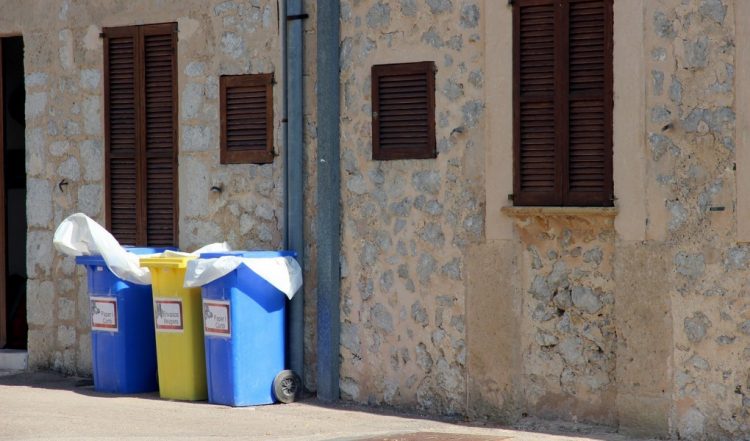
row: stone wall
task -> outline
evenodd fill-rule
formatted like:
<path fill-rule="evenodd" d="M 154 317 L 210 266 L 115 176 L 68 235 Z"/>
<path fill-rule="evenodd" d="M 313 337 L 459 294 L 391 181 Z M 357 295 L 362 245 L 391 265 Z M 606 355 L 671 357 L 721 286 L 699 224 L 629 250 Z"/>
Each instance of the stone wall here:
<path fill-rule="evenodd" d="M 746 396 L 748 376 L 747 363 L 748 345 L 747 312 L 750 305 L 744 295 L 748 264 L 747 245 L 737 243 L 735 209 L 735 44 L 745 44 L 734 39 L 734 1 L 703 0 L 690 2 L 664 1 L 649 3 L 646 10 L 650 80 L 647 94 L 648 120 L 650 202 L 654 204 L 654 222 L 650 223 L 650 237 L 671 246 L 669 255 L 671 311 L 673 327 L 673 432 L 686 439 L 747 437 L 750 432 Z M 736 164 L 738 170 L 746 164 Z"/>
<path fill-rule="evenodd" d="M 614 305 L 615 301 L 613 264 L 615 236 L 612 213 L 553 214 L 549 213 L 532 213 L 526 210 L 511 214 L 517 218 L 516 229 L 524 251 L 521 258 L 523 297 L 521 340 L 524 394 L 526 405 L 532 413 L 542 416 L 615 424 L 617 419 L 614 399 L 617 391 L 615 373 L 616 359 L 615 346 L 617 341 L 615 329 Z"/>
<path fill-rule="evenodd" d="M 344 399 L 365 403 L 414 406 L 432 413 L 464 413 L 466 402 L 465 280 L 465 257 L 471 245 L 482 241 L 484 212 L 480 121 L 484 105 L 482 100 L 483 74 L 478 2 L 453 2 L 449 0 L 408 1 L 341 2 L 342 119 L 341 123 L 343 235 L 342 248 L 342 337 L 341 391 Z M 434 60 L 437 67 L 436 82 L 437 160 L 371 161 L 371 110 L 370 69 L 373 64 Z"/>
<path fill-rule="evenodd" d="M 341 392 L 344 400 L 511 421 L 525 414 L 617 425 L 625 432 L 696 439 L 735 439 L 750 436 L 750 370 L 750 303 L 743 296 L 750 269 L 750 248 L 737 240 L 738 223 L 747 222 L 735 212 L 739 179 L 736 86 L 739 82 L 735 26 L 750 17 L 735 17 L 739 0 L 615 0 L 615 66 L 631 65 L 644 76 L 634 87 L 621 87 L 624 75 L 615 71 L 615 122 L 636 118 L 644 129 L 615 135 L 616 210 L 508 210 L 508 141 L 498 138 L 497 127 L 508 127 L 509 61 L 496 56 L 509 51 L 509 7 L 493 0 L 343 0 L 341 6 L 341 139 L 342 197 Z M 88 309 L 83 271 L 51 248 L 53 228 L 67 215 L 80 210 L 103 222 L 102 27 L 176 21 L 179 25 L 180 246 L 187 249 L 221 239 L 238 248 L 279 248 L 283 239 L 283 165 L 280 157 L 271 165 L 219 165 L 218 77 L 224 74 L 280 71 L 276 1 L 105 1 L 89 2 L 4 0 L 0 33 L 24 35 L 27 102 L 29 337 L 31 366 L 84 374 L 90 371 Z M 371 157 L 371 65 L 429 60 L 436 62 L 436 131 L 438 158 L 429 160 L 373 161 Z M 315 151 L 315 1 L 307 0 L 305 30 L 305 126 L 306 166 L 305 335 L 306 385 L 315 388 Z M 274 88 L 276 152 L 281 154 L 281 88 Z M 636 8 L 644 23 L 622 19 L 625 8 Z M 63 177 L 70 184 L 61 191 L 56 185 Z"/>
<path fill-rule="evenodd" d="M 277 2 L 271 0 L 235 1 L 158 1 L 136 2 L 117 0 L 89 2 L 4 1 L 0 33 L 23 36 L 25 46 L 28 202 L 28 301 L 30 365 L 34 368 L 50 367 L 68 373 L 90 373 L 90 343 L 88 303 L 83 269 L 77 269 L 72 259 L 52 250 L 52 234 L 57 224 L 69 214 L 80 211 L 104 223 L 104 160 L 102 52 L 101 28 L 149 23 L 177 22 L 179 28 L 177 54 L 179 165 L 179 246 L 187 251 L 211 242 L 226 240 L 234 249 L 277 249 L 282 245 L 283 197 L 281 50 L 279 43 Z M 274 92 L 274 140 L 278 157 L 269 165 L 219 165 L 219 76 L 228 74 L 276 73 Z M 315 68 L 305 71 L 305 86 L 308 95 L 306 143 L 314 147 L 314 78 Z M 314 266 L 314 247 L 309 247 L 305 257 L 309 268 Z M 308 277 L 306 292 L 314 294 L 314 277 Z M 315 342 L 313 327 L 307 329 L 307 342 Z M 308 182 L 314 182 L 315 167 L 308 167 Z M 56 184 L 63 178 L 70 184 L 61 191 Z M 313 359 L 314 346 L 308 344 L 307 360 Z M 314 310 L 307 308 L 308 323 L 313 323 Z M 308 218 L 313 218 L 314 205 L 307 205 Z M 305 27 L 309 35 L 313 21 L 307 21 Z M 312 223 L 307 225 L 308 233 L 314 232 Z M 43 9 L 49 13 L 32 13 Z"/>
<path fill-rule="evenodd" d="M 505 141 L 486 136 L 508 120 L 508 103 L 483 102 L 483 96 L 508 97 L 494 91 L 511 79 L 493 56 L 506 50 L 510 31 L 490 32 L 489 27 L 509 23 L 510 9 L 490 2 L 441 0 L 342 3 L 342 166 L 343 184 L 342 397 L 360 402 L 415 406 L 433 413 L 457 412 L 512 421 L 524 413 L 621 426 L 624 431 L 694 439 L 748 436 L 747 390 L 748 302 L 743 299 L 750 250 L 736 239 L 735 184 L 735 24 L 735 2 L 728 0 L 665 0 L 638 2 L 615 1 L 615 11 L 624 17 L 624 8 L 638 8 L 631 16 L 643 16 L 643 28 L 626 29 L 641 22 L 615 18 L 616 52 L 634 58 L 614 60 L 644 72 L 642 83 L 634 85 L 615 71 L 615 121 L 640 118 L 621 109 L 641 109 L 643 132 L 620 133 L 615 144 L 616 170 L 618 212 L 504 210 L 504 214 L 484 210 L 486 205 L 505 206 L 505 168 L 487 171 L 476 162 L 511 160 L 495 154 Z M 437 62 L 437 134 L 439 154 L 437 160 L 371 162 L 369 69 L 373 64 L 431 60 Z M 513 229 L 493 224 L 503 217 Z M 485 223 L 493 223 L 489 239 Z"/>
<path fill-rule="evenodd" d="M 495 79 L 484 78 L 484 65 L 496 61 L 489 55 L 498 42 L 484 40 L 486 2 L 430 1 L 422 2 L 346 2 L 342 4 L 342 172 L 344 281 L 342 291 L 342 397 L 360 402 L 412 406 L 434 413 L 460 413 L 513 420 L 526 413 L 613 424 L 617 423 L 613 260 L 616 236 L 611 214 L 552 217 L 512 215 L 518 219 L 513 241 L 489 241 L 485 236 L 484 219 L 501 213 L 485 213 L 485 177 L 484 158 L 494 141 L 483 137 L 489 124 L 484 109 L 498 104 L 483 102 L 486 87 L 495 87 Z M 373 64 L 431 60 L 437 62 L 436 93 L 438 156 L 436 160 L 376 162 L 371 160 L 370 68 Z"/>
<path fill-rule="evenodd" d="M 281 62 L 275 1 L 242 2 L 226 1 L 193 5 L 195 13 L 178 20 L 180 26 L 178 56 L 179 72 L 180 178 L 180 246 L 188 250 L 210 242 L 226 240 L 236 249 L 277 248 L 281 242 L 281 227 L 283 220 L 283 162 L 280 156 L 270 165 L 219 165 L 219 76 L 247 73 L 271 73 L 279 71 Z M 276 153 L 281 155 L 281 91 L 277 83 L 274 92 L 274 129 Z M 211 192 L 212 187 L 222 188 L 222 192 Z"/>

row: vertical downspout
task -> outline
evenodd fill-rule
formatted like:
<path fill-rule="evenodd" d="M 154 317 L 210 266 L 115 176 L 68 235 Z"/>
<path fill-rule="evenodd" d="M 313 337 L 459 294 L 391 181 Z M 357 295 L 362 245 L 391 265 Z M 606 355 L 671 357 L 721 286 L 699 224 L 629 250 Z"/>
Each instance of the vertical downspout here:
<path fill-rule="evenodd" d="M 340 31 L 339 24 L 340 10 L 339 1 L 323 1 L 317 3 L 317 96 L 317 197 L 316 237 L 318 264 L 317 311 L 318 315 L 317 330 L 317 397 L 324 401 L 339 400 L 340 292 L 340 192 L 339 127 L 340 103 L 339 77 L 340 69 L 339 51 Z"/>
<path fill-rule="evenodd" d="M 296 252 L 299 263 L 304 269 L 304 203 L 303 199 L 304 183 L 303 103 L 303 81 L 302 0 L 280 0 L 279 14 L 283 29 L 281 39 L 283 58 L 282 63 L 284 91 L 283 118 L 286 122 L 286 129 L 284 133 L 284 158 L 285 182 L 284 189 L 285 225 L 284 230 L 285 248 Z M 287 332 L 288 338 L 287 353 L 288 367 L 297 373 L 304 382 L 304 286 L 291 300 L 287 318 Z"/>

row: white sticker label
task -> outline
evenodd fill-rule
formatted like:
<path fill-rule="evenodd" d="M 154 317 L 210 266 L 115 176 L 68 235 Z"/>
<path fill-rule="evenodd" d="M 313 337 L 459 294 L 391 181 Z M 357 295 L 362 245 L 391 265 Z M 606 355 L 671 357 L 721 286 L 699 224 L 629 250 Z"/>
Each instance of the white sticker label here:
<path fill-rule="evenodd" d="M 209 335 L 223 337 L 231 337 L 230 306 L 230 301 L 210 300 L 203 300 L 203 311 L 204 331 L 205 335 Z"/>
<path fill-rule="evenodd" d="M 173 298 L 154 298 L 155 322 L 155 327 L 157 332 L 183 332 L 183 319 L 182 315 L 183 311 L 181 299 Z"/>
<path fill-rule="evenodd" d="M 91 329 L 97 331 L 101 331 L 118 332 L 118 319 L 117 302 L 116 298 L 108 297 L 90 297 L 91 319 Z"/>

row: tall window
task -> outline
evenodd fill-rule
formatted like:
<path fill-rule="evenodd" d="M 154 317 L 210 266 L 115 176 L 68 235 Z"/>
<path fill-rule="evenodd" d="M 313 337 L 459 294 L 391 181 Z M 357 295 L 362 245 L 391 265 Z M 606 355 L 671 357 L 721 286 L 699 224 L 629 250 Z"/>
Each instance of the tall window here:
<path fill-rule="evenodd" d="M 104 28 L 104 68 L 106 152 L 106 200 L 108 228 L 122 244 L 168 246 L 177 244 L 177 128 L 176 37 L 177 27 L 175 23 L 111 28 Z"/>
<path fill-rule="evenodd" d="M 612 0 L 514 0 L 514 205 L 565 206 L 611 206 L 613 202 L 612 159 Z"/>

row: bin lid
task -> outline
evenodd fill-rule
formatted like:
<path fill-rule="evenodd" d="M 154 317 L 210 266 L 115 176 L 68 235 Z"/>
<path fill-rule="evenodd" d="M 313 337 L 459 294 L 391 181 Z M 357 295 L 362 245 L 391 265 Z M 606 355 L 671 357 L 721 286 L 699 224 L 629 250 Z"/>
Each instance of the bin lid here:
<path fill-rule="evenodd" d="M 177 249 L 174 247 L 137 247 L 125 246 L 124 249 L 137 255 L 143 255 L 163 253 L 164 251 Z M 75 260 L 77 264 L 86 265 L 105 265 L 106 263 L 101 255 L 95 254 L 96 255 L 76 256 Z"/>
<path fill-rule="evenodd" d="M 247 258 L 264 258 L 287 257 L 297 257 L 297 253 L 293 251 L 285 250 L 279 251 L 230 251 L 226 252 L 204 253 L 200 254 L 200 258 L 204 259 L 217 258 L 225 256 L 233 256 Z"/>
<path fill-rule="evenodd" d="M 145 257 L 140 259 L 140 265 L 151 268 L 171 268 L 173 269 L 186 268 L 188 261 L 195 259 L 198 256 L 171 256 L 167 257 L 163 256 L 154 256 L 150 257 Z"/>

